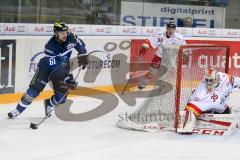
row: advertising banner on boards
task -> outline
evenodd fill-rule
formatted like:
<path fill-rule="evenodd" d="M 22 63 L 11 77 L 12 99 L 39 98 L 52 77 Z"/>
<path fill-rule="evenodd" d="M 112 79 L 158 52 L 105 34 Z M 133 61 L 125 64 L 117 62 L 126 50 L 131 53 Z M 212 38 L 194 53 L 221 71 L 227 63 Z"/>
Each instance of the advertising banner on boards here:
<path fill-rule="evenodd" d="M 229 69 L 229 73 L 233 75 L 240 75 L 240 42 L 238 41 L 224 40 L 226 41 L 212 40 L 206 40 L 208 39 L 202 40 L 195 40 L 190 39 L 192 40 L 186 40 L 188 44 L 216 44 L 220 45 L 227 46 L 230 48 Z M 130 58 L 131 60 L 131 64 L 135 64 L 139 56 L 138 51 L 140 47 L 144 41 L 141 39 L 134 39 L 136 40 L 132 40 L 132 45 Z M 156 50 L 154 49 L 150 49 L 143 59 L 143 62 L 146 63 L 150 64 L 152 60 Z M 204 60 L 203 59 L 199 59 L 198 67 L 201 68 L 205 68 L 207 65 L 208 67 L 210 63 L 208 63 Z M 217 61 L 213 63 L 213 67 L 216 68 L 216 69 L 225 67 L 224 64 L 218 63 Z M 144 68 L 146 69 L 144 70 L 148 70 L 149 66 Z M 207 51 L 203 49 L 204 53 L 205 52 Z M 213 53 L 212 53 L 208 55 L 211 56 L 211 54 L 215 54 Z"/>
<path fill-rule="evenodd" d="M 166 25 L 170 21 L 174 21 L 178 27 L 199 27 L 206 28 L 204 27 L 211 28 L 225 28 L 225 8 L 223 7 L 196 6 L 186 5 L 161 4 L 157 3 L 149 3 L 135 2 L 121 1 L 121 25 L 132 26 L 157 26 L 162 27 Z"/>
<path fill-rule="evenodd" d="M 15 92 L 15 76 L 16 58 L 16 40 L 0 40 L 0 94 L 13 93 Z"/>

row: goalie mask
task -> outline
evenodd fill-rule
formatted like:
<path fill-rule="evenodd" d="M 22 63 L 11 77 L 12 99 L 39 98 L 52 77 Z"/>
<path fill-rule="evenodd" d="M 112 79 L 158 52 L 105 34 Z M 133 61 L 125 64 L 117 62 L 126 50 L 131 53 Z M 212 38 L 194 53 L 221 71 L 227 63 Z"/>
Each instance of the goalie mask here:
<path fill-rule="evenodd" d="M 210 90 L 214 89 L 215 88 L 216 88 L 219 83 L 219 79 L 217 73 L 217 71 L 215 69 L 211 68 L 207 70 L 204 78 L 206 85 L 206 87 Z"/>

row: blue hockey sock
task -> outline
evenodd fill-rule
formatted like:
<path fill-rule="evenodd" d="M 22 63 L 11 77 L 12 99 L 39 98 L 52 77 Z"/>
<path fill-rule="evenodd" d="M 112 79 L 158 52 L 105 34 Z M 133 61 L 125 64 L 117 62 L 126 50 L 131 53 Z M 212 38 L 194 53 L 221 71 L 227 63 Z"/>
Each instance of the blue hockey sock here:
<path fill-rule="evenodd" d="M 32 88 L 29 88 L 27 91 L 22 97 L 16 108 L 21 114 L 31 103 L 32 103 L 33 99 L 37 97 L 39 94 L 39 92 Z"/>
<path fill-rule="evenodd" d="M 52 107 L 57 106 L 55 105 L 61 104 L 65 102 L 67 98 L 67 96 L 59 93 L 54 93 L 56 94 L 52 96 L 49 100 L 48 102 L 47 100 L 47 104 Z"/>

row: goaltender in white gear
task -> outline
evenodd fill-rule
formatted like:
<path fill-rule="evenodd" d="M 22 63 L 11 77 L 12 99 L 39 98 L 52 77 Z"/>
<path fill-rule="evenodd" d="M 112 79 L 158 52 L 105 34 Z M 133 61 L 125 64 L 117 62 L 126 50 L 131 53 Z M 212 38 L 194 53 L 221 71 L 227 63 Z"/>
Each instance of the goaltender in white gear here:
<path fill-rule="evenodd" d="M 139 52 L 140 56 L 144 56 L 149 48 L 151 48 L 156 49 L 154 58 L 153 59 L 150 65 L 149 72 L 145 74 L 144 78 L 141 82 L 138 87 L 139 89 L 143 89 L 148 83 L 151 79 L 153 79 L 155 75 L 158 71 L 160 68 L 161 60 L 163 56 L 166 56 L 166 51 L 164 51 L 163 46 L 164 45 L 180 46 L 186 44 L 186 43 L 182 35 L 178 33 L 176 33 L 176 27 L 175 23 L 171 22 L 169 23 L 168 23 L 166 28 L 166 32 L 161 35 L 152 37 L 150 37 L 147 39 L 145 41 L 142 45 Z"/>
<path fill-rule="evenodd" d="M 193 128 L 195 124 L 196 118 L 200 116 L 204 113 L 208 113 L 208 112 L 224 114 L 230 114 L 231 111 L 227 103 L 230 94 L 234 88 L 239 88 L 240 86 L 240 77 L 228 75 L 228 74 L 222 72 L 218 72 L 210 67 L 205 76 L 203 81 L 200 83 L 196 90 L 193 91 L 185 108 L 185 111 L 180 112 L 181 120 L 181 122 L 178 127 L 177 130 L 178 133 L 191 133 L 193 132 Z"/>

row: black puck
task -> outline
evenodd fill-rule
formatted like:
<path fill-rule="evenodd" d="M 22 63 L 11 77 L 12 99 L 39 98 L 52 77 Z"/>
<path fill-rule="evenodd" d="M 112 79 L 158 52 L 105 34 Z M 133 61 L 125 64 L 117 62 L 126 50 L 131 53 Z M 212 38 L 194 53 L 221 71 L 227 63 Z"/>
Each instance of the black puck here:
<path fill-rule="evenodd" d="M 37 124 L 31 123 L 30 126 L 31 129 L 37 129 Z"/>

